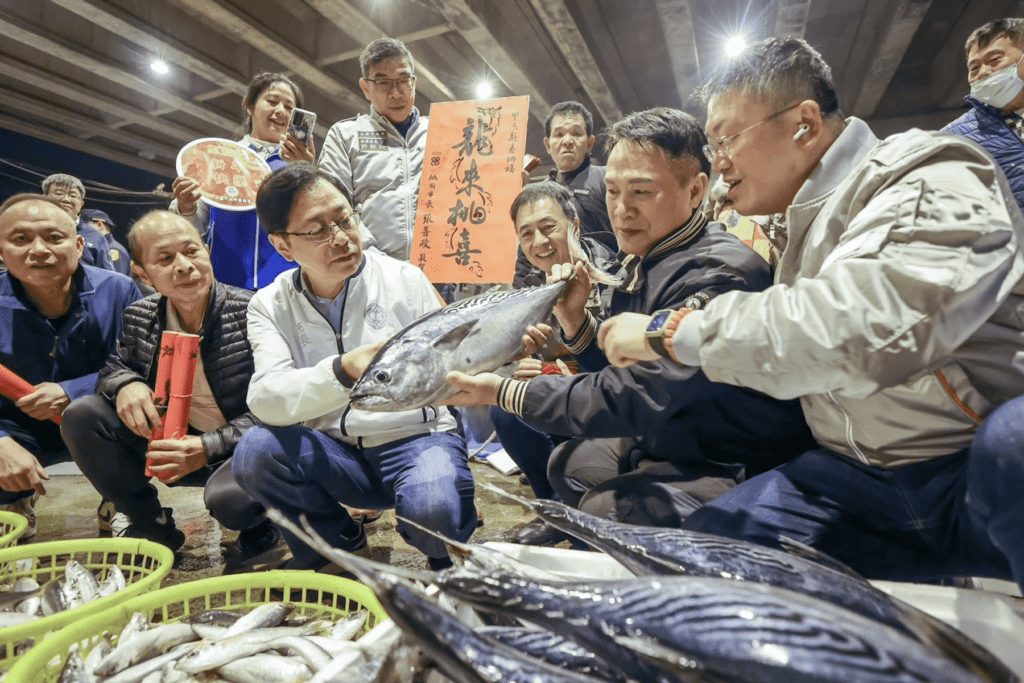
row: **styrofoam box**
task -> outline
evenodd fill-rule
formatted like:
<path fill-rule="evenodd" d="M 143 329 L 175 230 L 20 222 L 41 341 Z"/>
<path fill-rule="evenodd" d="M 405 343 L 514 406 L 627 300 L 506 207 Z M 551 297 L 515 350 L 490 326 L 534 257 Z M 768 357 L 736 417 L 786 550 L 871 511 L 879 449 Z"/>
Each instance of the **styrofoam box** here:
<path fill-rule="evenodd" d="M 954 626 L 999 657 L 1024 679 L 1024 601 L 986 590 L 969 590 L 947 587 L 883 581 L 872 581 L 878 588 Z M 483 544 L 494 548 L 523 563 L 543 569 L 571 580 L 588 579 L 620 579 L 634 576 L 611 556 L 601 553 L 493 542 Z"/>

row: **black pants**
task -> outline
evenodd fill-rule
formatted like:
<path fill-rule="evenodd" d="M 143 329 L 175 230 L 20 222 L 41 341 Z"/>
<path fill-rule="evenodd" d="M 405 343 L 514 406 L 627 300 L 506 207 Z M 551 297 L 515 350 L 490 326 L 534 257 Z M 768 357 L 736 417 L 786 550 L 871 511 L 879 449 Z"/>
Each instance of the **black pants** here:
<path fill-rule="evenodd" d="M 134 524 L 145 524 L 157 519 L 162 511 L 156 488 L 145 474 L 147 440 L 131 432 L 121 421 L 113 407 L 102 397 L 94 395 L 77 399 L 63 413 L 62 434 L 74 461 L 101 495 L 114 502 L 119 512 L 125 513 Z M 265 519 L 265 508 L 236 484 L 231 472 L 231 463 L 229 459 L 216 467 L 205 467 L 184 477 L 170 486 L 205 486 L 204 501 L 212 517 L 229 530 L 243 530 L 255 527 Z"/>

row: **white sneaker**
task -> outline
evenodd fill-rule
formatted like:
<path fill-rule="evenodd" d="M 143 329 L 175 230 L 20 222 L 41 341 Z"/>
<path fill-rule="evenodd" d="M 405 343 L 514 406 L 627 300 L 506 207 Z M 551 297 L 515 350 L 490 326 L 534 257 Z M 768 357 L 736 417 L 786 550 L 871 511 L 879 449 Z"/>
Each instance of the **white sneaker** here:
<path fill-rule="evenodd" d="M 97 509 L 98 527 L 101 531 L 111 532 L 112 536 L 119 536 L 122 531 L 130 525 L 130 521 L 126 514 L 117 511 L 114 502 L 104 498 Z"/>
<path fill-rule="evenodd" d="M 1 510 L 18 513 L 25 517 L 29 523 L 27 528 L 18 540 L 18 543 L 23 543 L 32 540 L 37 534 L 37 521 L 35 511 L 35 505 L 41 496 L 38 492 L 34 492 L 32 495 L 21 499 L 11 504 L 0 506 Z"/>

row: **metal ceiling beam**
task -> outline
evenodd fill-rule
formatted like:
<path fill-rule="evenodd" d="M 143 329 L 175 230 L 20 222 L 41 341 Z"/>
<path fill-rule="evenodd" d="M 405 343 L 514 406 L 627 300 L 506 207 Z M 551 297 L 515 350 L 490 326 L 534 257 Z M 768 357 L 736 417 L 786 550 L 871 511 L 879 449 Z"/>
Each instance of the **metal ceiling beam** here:
<path fill-rule="evenodd" d="M 229 92 L 244 96 L 248 87 L 244 76 L 232 73 L 211 63 L 210 58 L 201 54 L 187 45 L 167 36 L 151 25 L 147 25 L 138 19 L 112 6 L 87 0 L 49 0 L 54 4 L 82 17 L 106 30 L 130 41 L 184 70 L 199 76 Z"/>
<path fill-rule="evenodd" d="M 445 23 L 444 25 L 431 26 L 398 36 L 398 39 L 407 45 L 429 38 L 448 33 L 453 29 Z M 331 64 L 356 58 L 361 54 L 363 47 L 329 55 L 316 60 L 315 64 L 319 67 L 327 66 Z"/>
<path fill-rule="evenodd" d="M 610 124 L 623 118 L 622 112 L 612 94 L 611 89 L 602 74 L 600 68 L 563 0 L 530 0 L 531 5 L 542 23 L 550 34 L 602 118 Z"/>
<path fill-rule="evenodd" d="M 214 0 L 172 0 L 173 3 L 217 30 L 266 54 L 281 64 L 285 65 L 299 77 L 337 101 L 341 105 L 356 113 L 365 110 L 365 101 L 361 93 L 357 93 L 320 69 L 304 55 L 284 44 L 281 38 L 272 34 L 268 29 L 237 9 Z"/>
<path fill-rule="evenodd" d="M 204 136 L 198 132 L 152 116 L 149 112 L 107 96 L 56 75 L 7 57 L 0 56 L 0 71 L 6 76 L 41 89 L 69 101 L 77 102 L 123 120 L 129 123 L 141 126 L 183 143 Z"/>
<path fill-rule="evenodd" d="M 16 111 L 44 118 L 59 124 L 67 135 L 84 139 L 91 137 L 102 137 L 139 150 L 154 152 L 172 160 L 176 158 L 178 150 L 163 144 L 109 127 L 102 123 L 71 112 L 64 108 L 26 97 L 0 86 L 0 106 L 10 112 Z"/>
<path fill-rule="evenodd" d="M 389 36 L 386 32 L 345 0 L 306 0 L 310 6 L 330 21 L 341 31 L 353 39 L 367 43 L 375 38 Z M 422 61 L 416 60 L 416 72 L 426 80 L 425 95 L 432 101 L 455 100 L 455 95 Z"/>
<path fill-rule="evenodd" d="M 35 49 L 122 86 L 128 87 L 187 114 L 226 130 L 234 130 L 238 123 L 193 103 L 114 65 L 103 62 L 83 52 L 81 48 L 63 40 L 57 40 L 47 37 L 45 29 L 13 17 L 6 15 L 0 17 L 0 34 Z"/>
<path fill-rule="evenodd" d="M 804 38 L 806 27 L 812 0 L 779 0 L 777 9 L 776 20 L 773 37 L 785 37 Z"/>
<path fill-rule="evenodd" d="M 0 114 L 0 127 L 65 147 L 73 149 L 110 161 L 116 162 L 164 177 L 172 177 L 174 173 L 173 164 L 159 164 L 131 155 L 111 150 L 108 146 L 72 137 L 63 132 L 28 123 Z"/>
<path fill-rule="evenodd" d="M 656 7 L 669 55 L 673 78 L 679 97 L 679 101 L 685 106 L 692 90 L 699 86 L 703 79 L 701 71 L 693 20 L 693 0 L 656 0 Z"/>
<path fill-rule="evenodd" d="M 500 44 L 497 38 L 487 26 L 482 16 L 472 9 L 466 0 L 429 0 L 431 4 L 471 46 L 514 94 L 530 96 L 530 112 L 542 123 L 549 114 L 552 107 L 509 52 Z"/>
<path fill-rule="evenodd" d="M 863 118 L 870 117 L 874 112 L 882 98 L 933 0 L 900 0 L 885 32 L 884 37 L 873 52 L 874 56 L 866 72 L 861 90 L 853 107 L 853 115 Z"/>

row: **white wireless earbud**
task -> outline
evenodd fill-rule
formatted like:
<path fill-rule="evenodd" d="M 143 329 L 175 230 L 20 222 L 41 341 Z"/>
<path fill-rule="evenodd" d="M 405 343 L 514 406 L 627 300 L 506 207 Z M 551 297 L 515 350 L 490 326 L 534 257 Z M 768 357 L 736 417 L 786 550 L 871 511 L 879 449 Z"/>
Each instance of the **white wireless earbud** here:
<path fill-rule="evenodd" d="M 794 140 L 798 140 L 809 131 L 809 126 L 806 124 L 800 124 L 798 131 L 793 137 Z"/>

